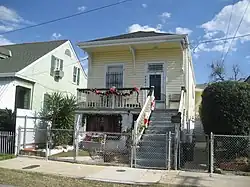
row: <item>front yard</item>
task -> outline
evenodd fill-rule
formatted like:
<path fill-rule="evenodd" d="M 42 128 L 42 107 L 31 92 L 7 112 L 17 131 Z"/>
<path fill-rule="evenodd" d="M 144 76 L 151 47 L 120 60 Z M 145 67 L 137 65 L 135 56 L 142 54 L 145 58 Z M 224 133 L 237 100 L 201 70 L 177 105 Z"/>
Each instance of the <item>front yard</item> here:
<path fill-rule="evenodd" d="M 95 187 L 128 187 L 135 186 L 140 187 L 140 185 L 131 185 L 119 184 L 90 181 L 86 180 L 71 178 L 61 176 L 49 175 L 39 173 L 31 172 L 27 172 L 16 170 L 12 170 L 8 169 L 0 168 L 0 184 L 13 185 L 20 187 L 63 187 Z M 156 187 L 162 187 L 165 185 L 156 184 L 158 185 L 151 185 L 149 186 Z"/>

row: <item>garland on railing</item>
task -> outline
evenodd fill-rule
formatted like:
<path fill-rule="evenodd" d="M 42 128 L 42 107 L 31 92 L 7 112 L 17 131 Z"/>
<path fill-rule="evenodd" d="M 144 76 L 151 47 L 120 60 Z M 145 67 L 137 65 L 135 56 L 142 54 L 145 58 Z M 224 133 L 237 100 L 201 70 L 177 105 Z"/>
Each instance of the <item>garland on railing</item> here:
<path fill-rule="evenodd" d="M 120 91 L 117 89 L 115 88 L 117 87 L 113 87 L 108 90 L 106 91 L 101 91 L 97 89 L 91 89 L 90 92 L 97 94 L 95 95 L 111 96 L 109 95 L 125 96 L 125 97 L 128 96 L 132 95 L 135 91 L 137 94 L 137 102 L 139 102 L 139 94 L 140 88 L 135 87 L 129 91 L 125 92 L 124 91 Z M 89 92 L 85 92 L 88 94 L 89 94 Z"/>

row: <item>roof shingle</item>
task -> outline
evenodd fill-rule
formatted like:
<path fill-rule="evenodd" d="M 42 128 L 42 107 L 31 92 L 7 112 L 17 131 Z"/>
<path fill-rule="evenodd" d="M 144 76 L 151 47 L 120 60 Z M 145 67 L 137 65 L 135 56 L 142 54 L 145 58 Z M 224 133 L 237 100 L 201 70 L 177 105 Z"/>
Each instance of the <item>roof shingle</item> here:
<path fill-rule="evenodd" d="M 102 38 L 88 41 L 88 42 L 101 41 L 115 40 L 122 39 L 141 38 L 144 37 L 164 36 L 171 35 L 176 35 L 172 33 L 159 33 L 152 31 L 148 32 L 144 31 L 139 31 L 137 32 L 125 34 L 114 36 Z"/>
<path fill-rule="evenodd" d="M 17 72 L 21 70 L 38 59 L 54 49 L 58 47 L 64 43 L 69 40 L 57 40 L 55 41 L 40 42 L 28 43 L 18 44 L 1 46 L 11 51 L 12 56 L 8 58 L 4 59 L 0 59 L 0 73 L 12 73 Z"/>

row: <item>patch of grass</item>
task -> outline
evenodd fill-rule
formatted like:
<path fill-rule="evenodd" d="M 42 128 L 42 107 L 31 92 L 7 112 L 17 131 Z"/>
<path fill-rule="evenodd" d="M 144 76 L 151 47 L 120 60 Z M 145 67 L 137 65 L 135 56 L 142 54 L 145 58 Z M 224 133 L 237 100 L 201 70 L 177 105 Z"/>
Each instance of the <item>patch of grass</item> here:
<path fill-rule="evenodd" d="M 15 155 L 7 154 L 0 154 L 0 161 L 3 160 L 11 159 L 17 157 Z"/>
<path fill-rule="evenodd" d="M 35 187 L 33 186 L 40 187 L 62 187 L 60 186 L 67 187 L 119 187 L 132 187 L 130 186 L 143 187 L 140 185 L 133 185 L 119 184 L 102 182 L 92 181 L 80 179 L 65 177 L 61 176 L 51 175 L 34 172 L 29 172 L 17 170 L 12 170 L 8 169 L 0 168 L 0 184 L 13 185 L 15 185 L 19 187 Z M 153 185 L 149 185 L 149 186 L 154 187 L 161 187 L 165 186 L 174 187 L 170 185 L 157 184 Z"/>
<path fill-rule="evenodd" d="M 75 151 L 67 151 L 69 152 L 64 152 L 50 156 L 53 157 L 73 157 L 75 153 L 73 152 Z M 78 156 L 89 156 L 89 152 L 81 150 L 81 151 L 78 152 Z"/>

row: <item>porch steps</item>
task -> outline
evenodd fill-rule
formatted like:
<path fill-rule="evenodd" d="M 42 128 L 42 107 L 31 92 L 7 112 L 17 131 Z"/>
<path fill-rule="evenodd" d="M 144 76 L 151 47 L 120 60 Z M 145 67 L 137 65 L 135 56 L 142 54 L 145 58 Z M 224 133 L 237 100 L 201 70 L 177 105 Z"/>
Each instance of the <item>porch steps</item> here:
<path fill-rule="evenodd" d="M 177 110 L 170 109 L 168 110 L 164 109 L 166 110 L 155 110 L 151 115 L 150 121 L 151 121 L 142 138 L 138 145 L 138 147 L 136 151 L 136 159 L 135 163 L 137 168 L 166 169 L 167 165 L 168 151 L 168 133 L 169 131 L 174 132 L 175 130 L 174 124 L 171 123 L 171 116 L 177 114 Z"/>

